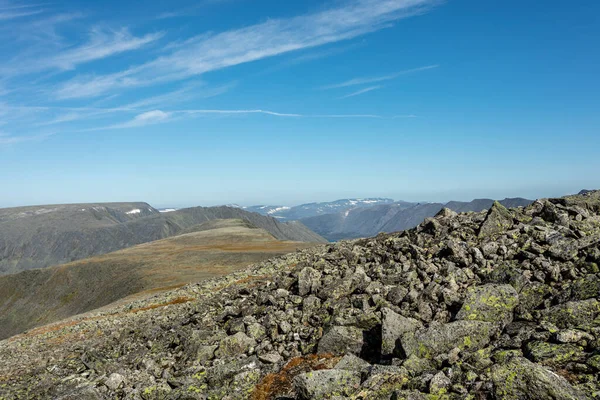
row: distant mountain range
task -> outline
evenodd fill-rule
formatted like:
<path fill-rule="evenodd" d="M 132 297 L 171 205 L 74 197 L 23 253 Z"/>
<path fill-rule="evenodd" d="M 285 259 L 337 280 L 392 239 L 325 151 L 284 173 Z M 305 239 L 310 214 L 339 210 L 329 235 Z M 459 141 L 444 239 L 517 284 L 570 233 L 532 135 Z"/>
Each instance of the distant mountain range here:
<path fill-rule="evenodd" d="M 495 200 L 489 199 L 477 199 L 470 202 L 451 201 L 447 203 L 417 203 L 401 201 L 396 201 L 386 198 L 369 198 L 365 199 L 345 199 L 329 202 L 304 204 L 292 207 L 274 205 L 270 206 L 266 205 L 243 207 L 245 210 L 275 217 L 283 221 L 298 220 L 315 232 L 331 241 L 372 236 L 382 232 L 394 232 L 412 228 L 416 226 L 426 218 L 433 216 L 445 207 L 457 212 L 480 212 L 490 208 Z M 521 198 L 503 199 L 502 204 L 507 207 L 528 206 L 533 201 Z"/>
<path fill-rule="evenodd" d="M 157 210 L 145 202 L 129 203 L 79 204 L 24 207 L 0 209 L 0 275 L 36 268 L 42 268 L 103 254 L 140 244 L 173 236 L 191 229 L 196 225 L 215 219 L 242 219 L 268 232 L 279 240 L 321 243 L 327 241 L 299 222 L 282 222 L 270 217 L 231 207 L 199 207 L 176 210 Z"/>
<path fill-rule="evenodd" d="M 491 199 L 478 199 L 470 202 L 462 202 L 452 201 L 445 204 L 437 203 L 413 204 L 407 203 L 382 205 L 366 208 L 357 208 L 338 213 L 300 219 L 301 222 L 315 232 L 331 241 L 373 236 L 383 232 L 394 232 L 414 228 L 426 218 L 434 216 L 445 207 L 457 212 L 479 212 L 490 208 L 495 201 Z M 518 198 L 514 199 L 506 199 L 499 202 L 506 207 L 512 207 L 527 206 L 533 202 L 530 200 Z"/>
<path fill-rule="evenodd" d="M 378 205 L 395 203 L 393 199 L 383 198 L 365 198 L 363 199 L 343 199 L 330 202 L 309 203 L 291 207 L 279 205 L 259 205 L 247 207 L 239 207 L 245 210 L 271 216 L 285 221 L 296 220 L 322 215 L 332 214 L 340 212 L 344 212 L 350 209 L 370 207 Z"/>

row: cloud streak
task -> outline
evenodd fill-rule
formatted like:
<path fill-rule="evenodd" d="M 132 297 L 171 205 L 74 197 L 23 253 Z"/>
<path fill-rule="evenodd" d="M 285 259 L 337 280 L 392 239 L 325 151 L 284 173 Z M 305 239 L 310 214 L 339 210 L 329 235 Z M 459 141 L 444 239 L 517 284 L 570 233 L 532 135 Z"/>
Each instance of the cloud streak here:
<path fill-rule="evenodd" d="M 349 94 L 338 98 L 339 99 L 345 99 L 357 96 L 373 91 L 383 88 L 383 86 L 379 85 L 376 86 L 368 87 Z"/>
<path fill-rule="evenodd" d="M 427 66 L 405 70 L 389 75 L 374 77 L 360 78 L 356 78 L 340 83 L 330 85 L 322 87 L 321 89 L 325 90 L 341 88 L 382 82 L 392 80 L 404 75 L 425 71 L 437 68 L 440 66 L 438 65 L 429 65 Z"/>
<path fill-rule="evenodd" d="M 423 13 L 436 4 L 438 0 L 355 0 L 342 7 L 335 8 L 312 14 L 285 19 L 275 19 L 259 24 L 240 29 L 232 30 L 212 35 L 202 35 L 194 37 L 173 49 L 170 53 L 148 62 L 117 73 L 100 76 L 92 76 L 78 77 L 57 88 L 57 96 L 62 99 L 92 97 L 116 90 L 184 79 L 202 74 L 299 50 L 347 40 L 388 27 L 395 21 Z"/>

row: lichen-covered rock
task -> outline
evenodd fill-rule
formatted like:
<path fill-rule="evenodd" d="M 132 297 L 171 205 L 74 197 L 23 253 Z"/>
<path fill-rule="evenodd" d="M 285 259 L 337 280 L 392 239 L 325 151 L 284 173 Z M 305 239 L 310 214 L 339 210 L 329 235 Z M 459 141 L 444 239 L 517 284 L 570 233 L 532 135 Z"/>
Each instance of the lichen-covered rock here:
<path fill-rule="evenodd" d="M 508 285 L 487 284 L 469 289 L 467 296 L 463 304 L 456 317 L 457 320 L 473 320 L 489 322 L 497 322 L 504 326 L 511 322 L 513 318 L 513 311 L 518 303 L 518 295 L 516 291 L 512 286 Z"/>
<path fill-rule="evenodd" d="M 487 214 L 486 218 L 479 230 L 479 237 L 494 237 L 503 233 L 511 228 L 513 224 L 513 218 L 509 210 L 507 209 L 498 202 L 494 202 L 494 203 Z"/>
<path fill-rule="evenodd" d="M 335 397 L 344 396 L 348 396 L 354 392 L 360 385 L 360 373 L 352 371 L 332 369 L 328 370 L 313 371 L 299 375 L 294 379 L 295 390 L 300 399 L 309 400 L 331 399 Z"/>
<path fill-rule="evenodd" d="M 416 356 L 421 358 L 432 359 L 438 355 L 442 355 L 446 354 L 455 348 L 468 352 L 476 351 L 487 346 L 496 332 L 496 328 L 494 324 L 488 322 L 463 320 L 445 324 L 433 326 L 417 332 L 413 334 L 409 333 L 403 336 L 401 340 L 401 344 L 407 357 Z"/>
<path fill-rule="evenodd" d="M 388 308 L 382 308 L 382 347 L 381 352 L 383 356 L 389 356 L 400 350 L 400 340 L 405 334 L 412 333 L 423 327 L 422 323 L 412 318 L 407 318 L 400 315 Z"/>
<path fill-rule="evenodd" d="M 318 353 L 328 353 L 336 355 L 341 355 L 349 353 L 354 354 L 360 354 L 364 343 L 363 340 L 363 331 L 358 328 L 350 326 L 333 326 L 320 340 L 318 346 Z"/>
<path fill-rule="evenodd" d="M 600 313 L 600 301 L 593 299 L 574 302 L 569 302 L 546 309 L 541 312 L 542 318 L 547 321 L 551 322 L 561 328 L 577 327 L 588 323 L 595 319 Z"/>
<path fill-rule="evenodd" d="M 548 399 L 559 400 L 583 400 L 588 398 L 584 393 L 576 389 L 564 378 L 549 370 L 526 359 L 515 357 L 506 363 L 497 365 L 492 368 L 491 377 L 494 384 L 494 389 L 497 399 L 514 400 L 526 399 L 537 400 L 544 400 Z"/>
<path fill-rule="evenodd" d="M 298 275 L 298 294 L 301 296 L 305 296 L 311 293 L 315 293 L 319 288 L 321 284 L 321 272 L 309 267 L 304 267 Z"/>
<path fill-rule="evenodd" d="M 535 341 L 527 344 L 526 348 L 528 357 L 535 362 L 541 362 L 550 363 L 558 365 L 573 362 L 583 361 L 585 358 L 584 350 L 582 347 L 572 344 L 556 344 L 539 341 Z"/>
<path fill-rule="evenodd" d="M 371 366 L 368 362 L 352 354 L 347 354 L 335 365 L 335 369 L 347 370 L 352 371 L 360 372 L 364 372 L 369 370 Z"/>
<path fill-rule="evenodd" d="M 256 346 L 256 341 L 240 331 L 234 335 L 229 336 L 221 340 L 219 347 L 216 352 L 219 357 L 224 357 L 237 355 L 245 353 L 253 347 Z"/>

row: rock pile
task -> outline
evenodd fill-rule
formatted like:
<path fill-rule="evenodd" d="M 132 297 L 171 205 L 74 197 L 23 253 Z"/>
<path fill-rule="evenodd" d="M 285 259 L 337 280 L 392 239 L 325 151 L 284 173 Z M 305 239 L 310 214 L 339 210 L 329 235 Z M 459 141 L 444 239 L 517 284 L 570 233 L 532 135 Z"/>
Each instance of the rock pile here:
<path fill-rule="evenodd" d="M 90 316 L 0 342 L 0 398 L 113 399 L 433 399 L 586 399 L 600 396 L 600 191 L 565 198 L 536 201 L 529 207 L 509 210 L 497 203 L 487 212 L 458 214 L 446 209 L 410 231 L 309 249 L 265 262 L 241 273 L 188 287 L 149 302 Z"/>

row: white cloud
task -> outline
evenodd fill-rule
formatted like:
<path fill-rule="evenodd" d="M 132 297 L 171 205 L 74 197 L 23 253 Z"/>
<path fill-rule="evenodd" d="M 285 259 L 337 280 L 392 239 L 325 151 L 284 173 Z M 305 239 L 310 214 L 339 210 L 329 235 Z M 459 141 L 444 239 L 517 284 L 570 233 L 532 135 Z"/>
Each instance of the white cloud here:
<path fill-rule="evenodd" d="M 363 94 L 376 90 L 380 89 L 384 86 L 377 85 L 379 86 L 374 86 L 365 88 L 352 93 L 341 97 L 338 98 L 340 99 L 344 99 L 357 96 Z"/>
<path fill-rule="evenodd" d="M 375 83 L 396 79 L 400 76 L 408 74 L 434 69 L 439 67 L 439 65 L 430 65 L 427 66 L 401 71 L 394 74 L 382 76 L 375 77 L 361 78 L 355 78 L 341 83 L 325 86 L 321 89 L 333 89 Z"/>
<path fill-rule="evenodd" d="M 422 13 L 440 1 L 438 0 L 355 0 L 342 7 L 331 9 L 317 13 L 286 19 L 273 19 L 260 24 L 212 35 L 201 35 L 179 44 L 171 53 L 139 66 L 117 73 L 100 76 L 78 77 L 57 88 L 57 96 L 64 99 L 96 96 L 114 90 L 182 79 L 212 71 L 258 60 L 302 49 L 315 47 L 354 38 L 390 26 L 394 21 Z"/>
<path fill-rule="evenodd" d="M 114 129 L 129 128 L 139 127 L 161 123 L 165 122 L 169 119 L 171 114 L 160 110 L 154 110 L 147 112 L 143 113 L 136 116 L 131 120 L 125 123 L 111 126 L 110 128 Z"/>

